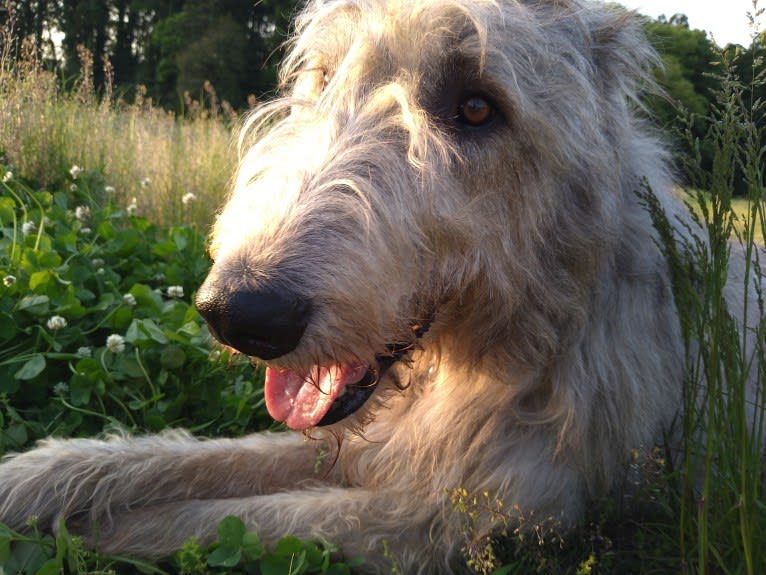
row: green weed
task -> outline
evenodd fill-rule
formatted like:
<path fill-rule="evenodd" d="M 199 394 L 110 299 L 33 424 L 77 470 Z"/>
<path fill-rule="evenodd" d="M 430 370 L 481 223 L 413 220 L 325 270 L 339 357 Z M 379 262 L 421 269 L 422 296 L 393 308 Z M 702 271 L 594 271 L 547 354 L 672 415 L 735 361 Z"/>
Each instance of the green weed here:
<path fill-rule="evenodd" d="M 269 424 L 260 387 L 247 359 L 213 346 L 208 330 L 192 304 L 194 292 L 204 278 L 210 263 L 205 255 L 205 238 L 193 226 L 183 225 L 161 230 L 128 207 L 112 200 L 99 174 L 74 170 L 62 177 L 64 191 L 35 190 L 4 167 L 0 171 L 11 174 L 1 183 L 0 210 L 0 451 L 17 450 L 46 435 L 90 435 L 113 430 L 159 430 L 174 424 L 209 434 L 237 434 Z"/>
<path fill-rule="evenodd" d="M 749 97 L 755 86 L 764 86 L 764 78 L 754 74 L 749 86 L 734 73 L 736 53 L 717 53 L 721 87 L 707 119 L 710 125 L 705 144 L 714 151 L 711 170 L 699 169 L 699 155 L 686 163 L 693 188 L 709 192 L 709 196 L 695 191 L 689 201 L 698 217 L 699 228 L 688 227 L 692 237 L 677 249 L 675 257 L 686 274 L 676 274 L 675 290 L 689 351 L 683 425 L 685 441 L 683 465 L 679 471 L 678 536 L 683 573 L 744 573 L 751 575 L 766 572 L 766 549 L 761 543 L 766 530 L 764 429 L 764 395 L 766 391 L 765 330 L 761 264 L 764 253 L 757 244 L 764 235 L 764 132 L 758 119 L 763 116 L 764 102 Z M 746 263 L 739 285 L 726 285 L 735 251 L 744 254 Z M 736 214 L 732 197 L 735 181 L 745 185 L 746 196 L 741 214 Z M 745 302 L 744 309 L 736 315 L 726 307 L 725 293 L 737 293 Z M 748 390 L 748 377 L 757 376 L 755 389 Z M 700 143 L 690 137 L 691 150 L 699 150 Z M 756 52 L 753 70 L 760 67 L 760 52 Z M 661 229 L 677 223 L 657 220 Z M 746 341 L 746 333 L 756 342 L 754 348 Z"/>
<path fill-rule="evenodd" d="M 192 537 L 168 560 L 157 564 L 121 557 L 104 556 L 84 549 L 81 539 L 68 533 L 62 523 L 56 536 L 43 535 L 31 524 L 31 534 L 21 534 L 0 526 L 0 572 L 4 575 L 56 575 L 67 573 L 78 575 L 126 575 L 135 573 L 158 575 L 349 575 L 352 568 L 361 564 L 364 560 L 357 558 L 344 563 L 332 558 L 336 550 L 331 546 L 323 546 L 288 536 L 280 539 L 272 549 L 266 548 L 255 533 L 247 531 L 241 520 L 235 517 L 227 517 L 219 524 L 217 541 L 208 546 L 201 546 Z"/>

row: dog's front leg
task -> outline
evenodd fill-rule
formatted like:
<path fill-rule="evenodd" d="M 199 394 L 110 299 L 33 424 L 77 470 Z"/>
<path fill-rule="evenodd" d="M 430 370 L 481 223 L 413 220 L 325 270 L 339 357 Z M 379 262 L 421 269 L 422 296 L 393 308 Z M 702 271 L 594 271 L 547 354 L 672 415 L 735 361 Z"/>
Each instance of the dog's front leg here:
<path fill-rule="evenodd" d="M 99 523 L 124 510 L 141 508 L 148 505 L 178 501 L 252 496 L 290 488 L 310 479 L 331 481 L 332 477 L 316 474 L 318 451 L 323 445 L 319 442 L 308 441 L 297 433 L 257 434 L 237 439 L 198 440 L 183 432 L 137 437 L 113 437 L 104 441 L 87 439 L 47 440 L 31 451 L 7 458 L 0 466 L 0 522 L 21 530 L 32 516 L 43 530 L 54 528 L 60 519 Z"/>
<path fill-rule="evenodd" d="M 123 555 L 155 558 L 170 555 L 192 536 L 205 545 L 215 539 L 217 527 L 223 518 L 230 515 L 240 517 L 251 531 L 256 532 L 264 543 L 271 546 L 282 536 L 292 534 L 305 539 L 324 541 L 337 545 L 346 558 L 361 556 L 365 558 L 364 573 L 390 573 L 394 562 L 405 574 L 434 563 L 434 568 L 422 572 L 448 573 L 449 545 L 456 540 L 446 533 L 436 510 L 440 508 L 436 498 L 419 496 L 413 492 L 398 492 L 360 488 L 315 486 L 293 491 L 250 497 L 172 502 L 128 510 L 110 517 L 107 523 L 90 526 L 86 535 L 89 544 L 105 552 Z M 438 537 L 438 545 L 422 545 L 430 536 Z M 384 545 L 390 550 L 384 553 Z"/>

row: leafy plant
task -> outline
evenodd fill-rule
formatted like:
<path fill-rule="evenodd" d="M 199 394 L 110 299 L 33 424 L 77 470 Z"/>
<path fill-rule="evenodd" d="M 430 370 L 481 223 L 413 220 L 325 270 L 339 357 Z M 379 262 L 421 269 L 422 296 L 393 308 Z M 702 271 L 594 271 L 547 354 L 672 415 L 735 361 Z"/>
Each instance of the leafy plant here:
<path fill-rule="evenodd" d="M 82 539 L 69 534 L 62 522 L 55 537 L 41 534 L 33 523 L 29 534 L 20 534 L 0 525 L 0 573 L 7 575 L 58 575 L 62 573 L 83 574 L 129 574 L 138 573 L 160 575 L 175 573 L 179 575 L 350 575 L 352 568 L 363 563 L 361 557 L 345 562 L 332 558 L 336 550 L 330 546 L 322 546 L 290 536 L 280 538 L 272 550 L 263 544 L 255 533 L 247 531 L 241 519 L 232 516 L 223 519 L 218 528 L 218 540 L 208 546 L 202 546 L 191 537 L 174 556 L 165 562 L 157 564 L 121 557 L 106 556 L 84 549 Z"/>
<path fill-rule="evenodd" d="M 49 435 L 88 435 L 119 429 L 138 431 L 183 426 L 209 434 L 238 433 L 267 426 L 270 421 L 263 407 L 262 392 L 248 360 L 214 347 L 206 327 L 191 302 L 209 266 L 203 236 L 188 224 L 161 231 L 132 208 L 113 203 L 99 175 L 71 170 L 66 191 L 35 190 L 8 171 L 1 185 L 0 217 L 0 451 L 19 450 L 34 440 Z"/>
<path fill-rule="evenodd" d="M 331 546 L 322 546 L 290 536 L 280 538 L 272 551 L 263 545 L 256 533 L 249 532 L 239 518 L 231 516 L 224 519 L 218 527 L 218 541 L 206 550 L 199 547 L 194 540 L 190 540 L 174 558 L 181 574 L 190 574 L 199 572 L 202 557 L 205 557 L 207 573 L 279 575 L 301 575 L 306 574 L 349 575 L 350 569 L 363 563 L 362 558 L 355 558 L 346 563 L 333 561 L 332 556 L 337 550 Z"/>

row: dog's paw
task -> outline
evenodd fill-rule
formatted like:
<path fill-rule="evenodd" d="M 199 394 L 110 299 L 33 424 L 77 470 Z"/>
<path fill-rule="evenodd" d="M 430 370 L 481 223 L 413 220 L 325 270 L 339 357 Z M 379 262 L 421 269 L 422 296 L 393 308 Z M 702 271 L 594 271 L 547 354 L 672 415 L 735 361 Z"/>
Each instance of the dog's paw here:
<path fill-rule="evenodd" d="M 91 440 L 62 440 L 48 439 L 31 451 L 6 457 L 0 464 L 0 522 L 13 528 L 23 530 L 34 521 L 44 530 L 53 529 L 60 519 L 86 512 L 104 471 L 102 455 L 94 448 L 99 443 Z"/>

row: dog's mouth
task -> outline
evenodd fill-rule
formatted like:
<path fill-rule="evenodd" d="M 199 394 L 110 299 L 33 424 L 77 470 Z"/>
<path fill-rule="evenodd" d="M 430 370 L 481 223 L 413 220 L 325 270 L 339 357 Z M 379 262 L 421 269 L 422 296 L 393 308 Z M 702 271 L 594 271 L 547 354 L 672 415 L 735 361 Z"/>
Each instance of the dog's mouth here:
<path fill-rule="evenodd" d="M 414 346 L 409 344 L 389 344 L 387 353 L 376 356 L 375 366 L 357 362 L 347 363 L 335 363 L 328 366 L 313 366 L 304 370 L 280 369 L 267 366 L 264 389 L 266 406 L 270 414 L 275 420 L 285 422 L 288 427 L 297 430 L 304 430 L 312 427 L 329 425 L 339 422 L 359 410 L 373 394 L 386 371 L 393 365 L 407 356 Z M 417 338 L 421 337 L 429 327 L 419 325 L 412 328 Z"/>

